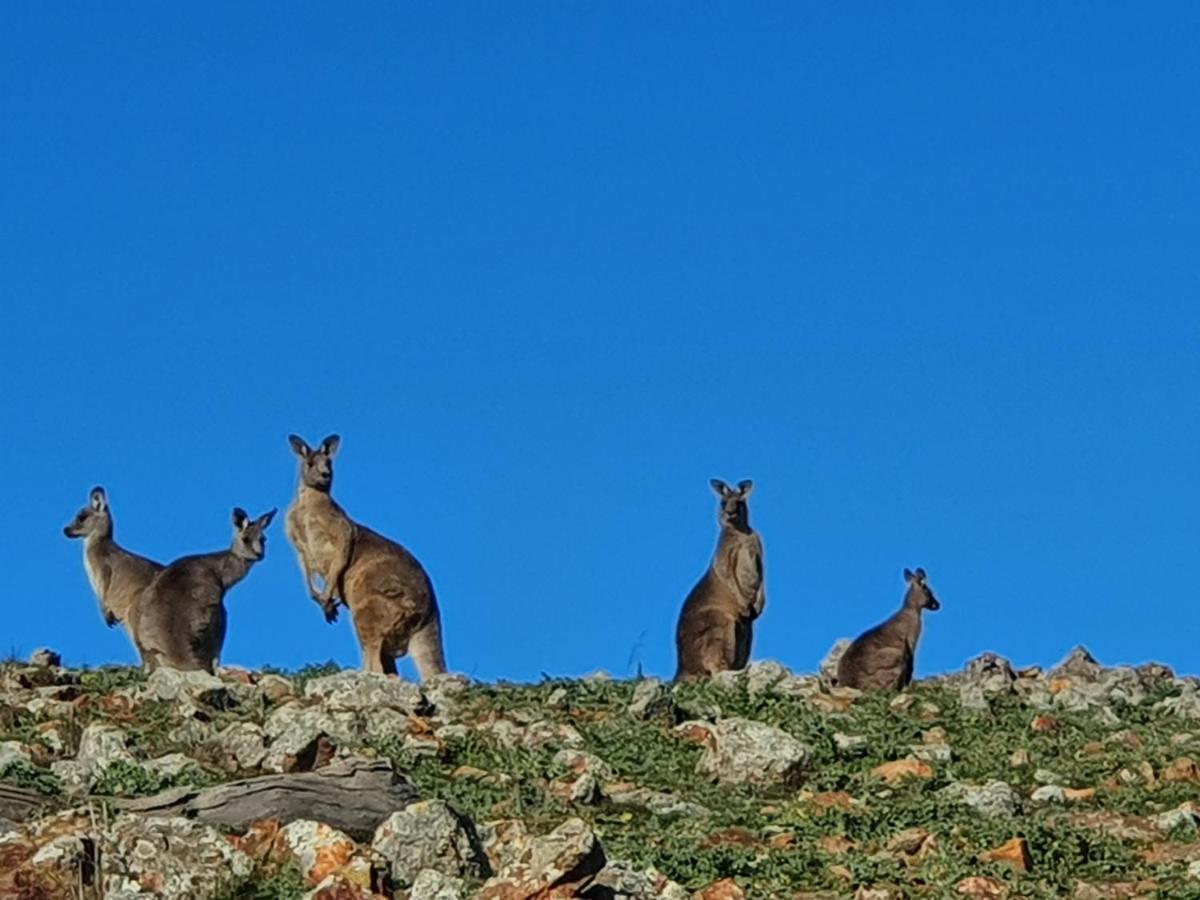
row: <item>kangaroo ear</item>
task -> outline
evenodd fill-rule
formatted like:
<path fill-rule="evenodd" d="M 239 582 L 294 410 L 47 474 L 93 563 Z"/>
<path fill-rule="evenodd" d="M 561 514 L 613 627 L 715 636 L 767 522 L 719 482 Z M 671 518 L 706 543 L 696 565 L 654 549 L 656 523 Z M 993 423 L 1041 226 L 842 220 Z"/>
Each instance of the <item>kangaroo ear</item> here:
<path fill-rule="evenodd" d="M 107 500 L 105 491 L 102 487 L 97 486 L 92 489 L 89 496 L 91 509 L 98 512 L 104 511 L 107 507 Z"/>
<path fill-rule="evenodd" d="M 341 439 L 339 435 L 335 434 L 331 434 L 324 439 L 321 445 L 321 451 L 331 458 L 335 456 L 340 446 Z"/>
<path fill-rule="evenodd" d="M 919 567 L 915 572 L 915 576 L 918 581 L 923 582 L 926 580 L 926 574 L 924 569 Z"/>
<path fill-rule="evenodd" d="M 234 525 L 239 531 L 243 529 L 248 521 L 249 517 L 245 510 L 239 507 L 234 507 L 232 514 L 232 520 Z"/>
<path fill-rule="evenodd" d="M 912 582 L 916 576 L 911 570 L 906 567 L 903 571 L 903 577 L 906 582 Z"/>
<path fill-rule="evenodd" d="M 738 485 L 738 490 L 742 497 L 744 498 L 749 496 L 753 489 L 754 485 L 752 480 L 747 479 L 739 482 Z"/>
<path fill-rule="evenodd" d="M 732 491 L 726 483 L 719 479 L 710 479 L 710 483 L 713 489 L 719 496 L 723 498 L 729 495 Z"/>
<path fill-rule="evenodd" d="M 259 517 L 257 523 L 262 530 L 265 530 L 270 524 L 277 512 L 277 508 L 273 508 L 268 512 Z"/>
<path fill-rule="evenodd" d="M 297 435 L 290 433 L 288 440 L 293 451 L 296 455 L 302 458 L 306 458 L 312 451 L 305 441 Z"/>

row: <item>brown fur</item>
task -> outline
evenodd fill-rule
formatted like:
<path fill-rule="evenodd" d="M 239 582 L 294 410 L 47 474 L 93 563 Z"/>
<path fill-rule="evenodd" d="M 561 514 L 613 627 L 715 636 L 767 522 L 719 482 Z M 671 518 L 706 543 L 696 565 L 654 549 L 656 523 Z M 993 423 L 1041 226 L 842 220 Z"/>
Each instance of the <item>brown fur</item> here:
<path fill-rule="evenodd" d="M 134 635 L 148 667 L 152 670 L 163 666 L 177 669 L 215 672 L 226 634 L 227 617 L 223 599 L 228 590 L 246 576 L 252 566 L 265 555 L 265 530 L 275 514 L 275 509 L 252 521 L 241 508 L 233 511 L 234 537 L 231 547 L 224 551 L 183 557 L 173 562 L 160 572 L 146 589 L 135 608 Z"/>
<path fill-rule="evenodd" d="M 332 461 L 340 442 L 336 435 L 326 439 L 316 451 L 299 438 L 288 438 L 302 463 L 297 497 L 288 513 L 288 536 L 296 548 L 310 593 L 323 606 L 328 622 L 336 618 L 338 597 L 350 608 L 363 656 L 363 669 L 396 675 L 395 658 L 411 653 L 422 681 L 446 671 L 441 633 L 440 614 L 431 580 L 422 566 L 403 546 L 350 519 L 330 494 L 333 476 Z M 322 575 L 324 590 L 314 590 L 312 574 Z"/>
<path fill-rule="evenodd" d="M 886 621 L 864 633 L 851 644 L 839 660 L 837 674 L 837 685 L 861 689 L 901 690 L 911 682 L 914 668 L 916 647 L 921 633 L 921 612 L 926 609 L 934 611 L 940 608 L 940 604 L 927 584 L 925 571 L 919 567 L 915 573 L 905 568 L 904 575 L 908 588 L 901 609 Z"/>
<path fill-rule="evenodd" d="M 97 486 L 90 492 L 88 505 L 82 508 L 63 530 L 67 538 L 84 538 L 84 566 L 90 583 L 99 601 L 102 615 L 109 628 L 122 622 L 133 641 L 133 631 L 130 623 L 133 607 L 142 591 L 163 568 L 162 564 L 125 550 L 113 539 L 113 521 L 104 488 Z"/>
<path fill-rule="evenodd" d="M 286 514 L 286 534 L 296 551 L 307 589 L 312 597 L 323 609 L 328 622 L 336 621 L 338 600 L 345 600 L 343 579 L 353 553 L 355 534 L 354 523 L 331 496 L 332 476 L 332 460 L 341 444 L 338 435 L 329 435 L 315 451 L 296 435 L 290 435 L 289 441 L 300 462 L 300 478 L 296 497 Z M 317 585 L 316 576 L 321 577 L 322 585 Z"/>
<path fill-rule="evenodd" d="M 753 622 L 762 614 L 765 604 L 762 540 L 749 524 L 747 498 L 753 486 L 751 481 L 740 482 L 737 489 L 730 488 L 724 482 L 714 479 L 711 484 L 721 498 L 719 517 L 721 532 L 710 567 L 687 597 L 678 622 L 676 636 L 678 663 L 677 680 L 700 679 L 721 671 L 744 668 L 750 658 Z"/>

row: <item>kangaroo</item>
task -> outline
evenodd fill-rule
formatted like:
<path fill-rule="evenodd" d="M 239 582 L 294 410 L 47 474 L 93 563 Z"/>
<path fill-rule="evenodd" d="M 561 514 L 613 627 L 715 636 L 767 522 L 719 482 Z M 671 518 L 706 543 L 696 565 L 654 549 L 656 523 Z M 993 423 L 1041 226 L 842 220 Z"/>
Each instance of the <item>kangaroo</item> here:
<path fill-rule="evenodd" d="M 744 480 L 734 490 L 717 478 L 710 483 L 720 498 L 718 519 L 721 531 L 710 567 L 686 598 L 678 622 L 676 636 L 678 663 L 676 680 L 700 679 L 721 671 L 744 668 L 750 657 L 753 621 L 763 613 L 765 602 L 762 540 L 749 524 L 747 499 L 753 487 L 752 481 Z"/>
<path fill-rule="evenodd" d="M 293 434 L 288 439 L 293 450 L 300 460 L 300 476 L 295 499 L 287 511 L 286 534 L 296 551 L 307 589 L 314 600 L 322 607 L 327 622 L 334 622 L 338 614 L 338 601 L 345 599 L 343 578 L 351 559 L 354 543 L 355 525 L 331 495 L 333 475 L 332 461 L 340 445 L 340 437 L 336 435 L 327 436 L 317 449 L 313 449 L 301 438 Z M 321 578 L 323 585 L 317 585 L 316 576 Z"/>
<path fill-rule="evenodd" d="M 914 572 L 906 568 L 903 574 L 908 587 L 901 609 L 884 622 L 865 632 L 850 645 L 839 660 L 837 672 L 837 685 L 862 689 L 901 690 L 912 681 L 916 647 L 921 631 L 921 610 L 937 611 L 941 606 L 927 583 L 925 571 L 920 567 Z"/>
<path fill-rule="evenodd" d="M 134 637 L 130 621 L 132 608 L 139 594 L 162 568 L 162 564 L 128 551 L 115 542 L 113 521 L 105 490 L 98 485 L 90 492 L 89 501 L 62 530 L 68 538 L 84 538 L 84 566 L 91 586 L 99 601 L 101 614 L 109 627 L 123 623 L 132 641 Z"/>
<path fill-rule="evenodd" d="M 203 670 L 213 674 L 224 643 L 227 619 L 223 598 L 230 588 L 244 578 L 254 564 L 265 556 L 265 531 L 276 513 L 274 509 L 253 520 L 240 507 L 233 510 L 234 538 L 228 550 L 182 557 L 171 563 L 156 576 L 135 605 L 134 634 L 150 670 L 165 666 L 185 670 Z"/>
<path fill-rule="evenodd" d="M 329 437 L 315 451 L 295 435 L 288 439 L 301 462 L 300 485 L 288 516 L 288 536 L 296 548 L 309 592 L 323 608 L 328 622 L 337 617 L 337 595 L 349 607 L 363 656 L 364 670 L 397 675 L 396 658 L 411 653 L 422 681 L 447 671 L 442 643 L 440 614 L 431 580 L 421 564 L 404 547 L 348 517 L 329 494 L 333 478 L 332 460 L 341 442 L 336 436 Z M 314 590 L 313 574 L 322 575 L 324 589 Z"/>

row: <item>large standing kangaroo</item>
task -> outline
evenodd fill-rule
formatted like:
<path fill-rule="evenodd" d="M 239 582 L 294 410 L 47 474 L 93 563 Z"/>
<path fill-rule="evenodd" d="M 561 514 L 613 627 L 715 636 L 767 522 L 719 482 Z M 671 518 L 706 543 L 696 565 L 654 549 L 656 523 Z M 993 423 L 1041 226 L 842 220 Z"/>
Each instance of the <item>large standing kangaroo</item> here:
<path fill-rule="evenodd" d="M 104 488 L 97 486 L 90 492 L 88 505 L 82 508 L 63 530 L 68 538 L 84 538 L 84 567 L 93 590 L 99 600 L 102 616 L 109 627 L 122 623 L 136 646 L 131 623 L 133 607 L 142 591 L 163 568 L 161 564 L 123 549 L 113 538 L 114 529 L 112 516 Z"/>
<path fill-rule="evenodd" d="M 265 556 L 265 531 L 275 514 L 275 509 L 253 520 L 243 509 L 235 508 L 233 512 L 234 537 L 230 548 L 223 551 L 187 556 L 174 561 L 159 573 L 143 593 L 135 607 L 134 636 L 150 670 L 165 666 L 185 670 L 203 670 L 213 673 L 220 656 L 226 633 L 227 616 L 223 600 L 228 590 L 246 576 L 252 566 Z"/>
<path fill-rule="evenodd" d="M 907 589 L 901 609 L 887 620 L 862 634 L 846 650 L 839 660 L 837 674 L 837 686 L 867 689 L 901 690 L 911 682 L 914 668 L 916 647 L 921 633 L 921 614 L 923 610 L 937 611 L 941 605 L 927 584 L 925 571 L 920 567 L 914 572 L 906 568 L 904 573 Z"/>
<path fill-rule="evenodd" d="M 710 482 L 720 498 L 719 516 L 720 536 L 710 567 L 686 598 L 678 623 L 676 637 L 678 661 L 677 681 L 703 678 L 721 671 L 744 668 L 750 658 L 753 622 L 764 612 L 765 600 L 762 540 L 749 524 L 747 500 L 753 486 L 750 480 L 741 481 L 735 490 L 717 478 Z"/>
<path fill-rule="evenodd" d="M 341 443 L 336 435 L 326 438 L 316 450 L 293 434 L 288 441 L 301 462 L 297 495 L 287 515 L 287 533 L 297 552 L 308 591 L 324 610 L 327 621 L 336 619 L 338 598 L 350 608 L 366 671 L 397 674 L 396 657 L 411 654 L 422 681 L 446 671 L 441 632 L 440 614 L 431 580 L 421 564 L 401 545 L 352 520 L 331 497 L 333 474 L 332 461 Z M 318 574 L 324 585 L 315 584 Z"/>

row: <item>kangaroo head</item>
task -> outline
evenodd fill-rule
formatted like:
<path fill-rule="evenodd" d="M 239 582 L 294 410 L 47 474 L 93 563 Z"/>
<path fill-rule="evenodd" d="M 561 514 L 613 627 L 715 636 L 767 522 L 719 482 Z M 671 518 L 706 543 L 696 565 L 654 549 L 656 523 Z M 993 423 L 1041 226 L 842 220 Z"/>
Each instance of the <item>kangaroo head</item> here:
<path fill-rule="evenodd" d="M 332 461 L 340 445 L 340 437 L 336 434 L 327 436 L 316 449 L 311 448 L 301 437 L 289 434 L 289 441 L 294 453 L 300 458 L 300 477 L 303 485 L 322 491 L 330 491 L 333 479 L 333 468 Z"/>
<path fill-rule="evenodd" d="M 70 538 L 89 538 L 93 536 L 110 536 L 112 532 L 112 521 L 105 492 L 102 487 L 97 486 L 90 492 L 88 505 L 81 508 L 75 516 L 63 529 L 65 535 Z"/>
<path fill-rule="evenodd" d="M 740 481 L 736 488 L 732 488 L 719 479 L 712 479 L 710 483 L 720 498 L 720 503 L 718 519 L 722 527 L 731 527 L 743 531 L 749 531 L 747 499 L 753 488 L 753 482 L 749 480 Z"/>
<path fill-rule="evenodd" d="M 253 562 L 261 560 L 265 554 L 266 537 L 265 531 L 278 510 L 274 509 L 255 519 L 251 519 L 245 511 L 239 507 L 233 510 L 234 537 L 231 552 L 236 556 Z"/>
<path fill-rule="evenodd" d="M 915 572 L 905 568 L 903 573 L 908 589 L 905 599 L 905 606 L 919 610 L 926 609 L 934 612 L 940 608 L 940 604 L 927 583 L 926 574 L 923 568 L 917 568 Z"/>

